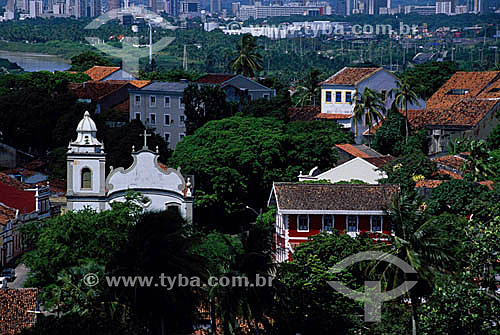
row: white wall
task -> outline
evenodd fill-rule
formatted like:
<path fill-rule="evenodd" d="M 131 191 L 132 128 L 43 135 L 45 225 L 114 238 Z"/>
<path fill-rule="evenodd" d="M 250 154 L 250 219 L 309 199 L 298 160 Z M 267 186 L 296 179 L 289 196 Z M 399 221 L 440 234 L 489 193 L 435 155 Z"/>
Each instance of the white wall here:
<path fill-rule="evenodd" d="M 90 160 L 82 160 L 76 159 L 72 162 L 73 166 L 73 191 L 76 193 L 99 193 L 99 182 L 101 177 L 100 174 L 100 162 L 98 159 Z M 92 171 L 92 189 L 81 189 L 81 170 L 87 167 Z"/>
<path fill-rule="evenodd" d="M 299 178 L 300 181 L 307 180 L 329 180 L 332 184 L 340 181 L 361 180 L 369 184 L 378 184 L 378 180 L 386 177 L 385 172 L 377 171 L 377 167 L 371 164 L 363 159 L 358 157 L 344 163 L 336 167 L 322 173 L 314 177 Z"/>

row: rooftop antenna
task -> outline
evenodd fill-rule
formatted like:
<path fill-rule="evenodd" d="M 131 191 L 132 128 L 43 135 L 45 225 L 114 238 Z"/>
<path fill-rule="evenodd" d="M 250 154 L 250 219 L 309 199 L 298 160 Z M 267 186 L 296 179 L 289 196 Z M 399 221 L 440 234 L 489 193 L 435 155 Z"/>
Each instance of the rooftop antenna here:
<path fill-rule="evenodd" d="M 184 71 L 187 71 L 187 47 L 185 44 L 184 46 L 183 63 L 183 67 Z"/>
<path fill-rule="evenodd" d="M 149 24 L 149 63 L 151 66 L 152 62 L 152 27 L 150 22 Z"/>

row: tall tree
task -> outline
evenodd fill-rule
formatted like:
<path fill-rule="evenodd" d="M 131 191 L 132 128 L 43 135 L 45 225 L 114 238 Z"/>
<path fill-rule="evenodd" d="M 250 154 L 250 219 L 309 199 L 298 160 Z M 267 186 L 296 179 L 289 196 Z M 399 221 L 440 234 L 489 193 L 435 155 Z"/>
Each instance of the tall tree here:
<path fill-rule="evenodd" d="M 87 51 L 71 58 L 71 66 L 72 64 L 71 70 L 74 71 L 83 72 L 95 66 L 113 66 L 113 63 L 104 57 L 102 55 L 92 51 Z"/>
<path fill-rule="evenodd" d="M 408 80 L 406 79 L 401 79 L 396 82 L 397 86 L 389 91 L 389 95 L 392 97 L 394 94 L 394 99 L 393 104 L 396 108 L 400 108 L 404 113 L 405 117 L 406 133 L 406 141 L 407 143 L 409 134 L 408 123 L 408 104 L 418 104 L 418 96 L 416 92 L 412 88 Z"/>
<path fill-rule="evenodd" d="M 319 85 L 320 80 L 319 77 L 321 72 L 317 69 L 311 67 L 303 79 L 301 83 L 297 88 L 295 95 L 297 95 L 296 106 L 300 106 L 311 105 L 315 106 L 320 101 L 320 97 L 321 89 Z"/>
<path fill-rule="evenodd" d="M 395 235 L 387 235 L 390 242 L 388 246 L 380 245 L 381 249 L 403 260 L 411 266 L 417 273 L 415 278 L 382 259 L 372 267 L 373 272 L 379 273 L 381 281 L 386 288 L 395 288 L 409 280 L 417 280 L 418 284 L 407 293 L 412 311 L 412 334 L 416 335 L 418 319 L 417 310 L 423 296 L 430 293 L 435 271 L 451 268 L 454 261 L 454 250 L 449 247 L 451 238 L 448 230 L 453 228 L 457 218 L 453 216 L 440 218 L 432 217 L 422 208 L 420 199 L 412 195 L 403 194 L 395 200 L 391 209 L 391 221 L 394 227 Z"/>
<path fill-rule="evenodd" d="M 368 127 L 371 130 L 372 125 L 383 119 L 383 114 L 385 111 L 385 107 L 382 98 L 381 94 L 367 87 L 365 87 L 364 91 L 361 93 L 358 92 L 355 99 L 354 115 L 355 133 L 355 137 L 357 134 L 358 122 L 364 121 L 364 125 Z"/>
<path fill-rule="evenodd" d="M 241 74 L 247 77 L 254 77 L 255 73 L 262 70 L 262 56 L 258 52 L 258 48 L 256 40 L 252 35 L 246 34 L 242 36 L 242 37 L 237 47 L 238 51 L 238 55 L 236 59 L 232 62 L 232 68 L 235 73 Z"/>
<path fill-rule="evenodd" d="M 184 114 L 186 115 L 186 130 L 188 135 L 192 134 L 207 122 L 213 120 L 217 120 L 232 116 L 232 107 L 226 100 L 225 92 L 219 87 L 210 85 L 203 85 L 199 86 L 195 84 L 191 84 L 184 90 L 184 94 L 182 99 L 185 106 Z"/>

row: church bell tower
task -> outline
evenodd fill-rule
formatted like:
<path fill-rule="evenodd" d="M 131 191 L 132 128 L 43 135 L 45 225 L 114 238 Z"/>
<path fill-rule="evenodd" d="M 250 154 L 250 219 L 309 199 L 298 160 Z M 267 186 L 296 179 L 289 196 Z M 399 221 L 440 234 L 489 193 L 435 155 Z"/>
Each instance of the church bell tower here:
<path fill-rule="evenodd" d="M 76 130 L 77 134 L 76 140 L 69 143 L 67 154 L 67 206 L 68 210 L 81 210 L 87 207 L 100 211 L 104 210 L 106 205 L 105 174 L 105 156 L 103 143 L 99 142 L 96 137 L 97 128 L 88 111 L 86 111 Z"/>

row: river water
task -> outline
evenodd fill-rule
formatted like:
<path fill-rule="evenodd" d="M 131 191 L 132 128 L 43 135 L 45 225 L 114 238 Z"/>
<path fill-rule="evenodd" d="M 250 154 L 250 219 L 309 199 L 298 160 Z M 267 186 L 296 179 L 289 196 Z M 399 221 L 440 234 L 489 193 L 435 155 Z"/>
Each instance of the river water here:
<path fill-rule="evenodd" d="M 32 53 L 18 52 L 6 51 L 0 50 L 0 58 L 8 59 L 11 62 L 16 63 L 26 71 L 28 72 L 47 71 L 53 72 L 56 71 L 63 71 L 68 70 L 71 66 L 68 61 L 62 58 L 52 55 L 48 55 Z"/>

